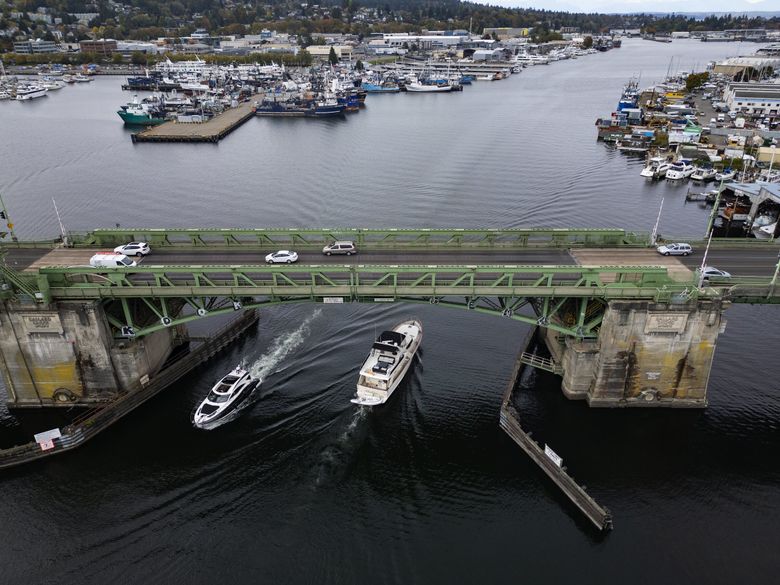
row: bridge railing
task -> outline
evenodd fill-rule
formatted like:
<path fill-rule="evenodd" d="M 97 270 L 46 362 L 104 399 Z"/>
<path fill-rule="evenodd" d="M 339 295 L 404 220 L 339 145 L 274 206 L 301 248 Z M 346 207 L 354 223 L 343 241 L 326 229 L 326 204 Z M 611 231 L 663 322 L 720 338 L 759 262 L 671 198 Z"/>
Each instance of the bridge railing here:
<path fill-rule="evenodd" d="M 209 247 L 246 248 L 290 248 L 312 250 L 321 248 L 327 243 L 339 240 L 354 241 L 359 248 L 368 249 L 482 248 L 577 247 L 643 247 L 648 245 L 650 234 L 616 229 L 581 228 L 577 229 L 531 228 L 486 229 L 444 228 L 418 229 L 372 229 L 350 228 L 314 229 L 288 228 L 231 229 L 171 229 L 119 228 L 115 229 L 99 229 L 84 233 L 73 232 L 69 236 L 69 244 L 77 247 L 88 246 L 112 247 L 130 241 L 147 241 L 152 247 L 194 249 Z"/>

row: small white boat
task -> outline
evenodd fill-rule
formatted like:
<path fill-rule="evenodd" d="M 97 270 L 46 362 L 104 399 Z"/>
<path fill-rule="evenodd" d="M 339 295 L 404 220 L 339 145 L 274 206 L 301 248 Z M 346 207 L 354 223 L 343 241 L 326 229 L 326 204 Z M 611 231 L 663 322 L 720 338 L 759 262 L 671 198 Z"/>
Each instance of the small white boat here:
<path fill-rule="evenodd" d="M 409 320 L 396 325 L 393 329 L 380 334 L 360 370 L 356 396 L 350 401 L 356 404 L 364 406 L 373 406 L 385 403 L 400 383 L 409 368 L 422 340 L 422 327 L 420 322 L 416 320 Z"/>
<path fill-rule="evenodd" d="M 721 181 L 729 181 L 733 180 L 736 175 L 736 171 L 728 168 L 720 172 L 715 174 L 715 180 L 720 182 Z"/>
<path fill-rule="evenodd" d="M 236 368 L 217 382 L 193 414 L 193 423 L 198 427 L 204 427 L 220 419 L 235 408 L 241 402 L 257 387 L 258 383 L 248 372 L 240 367 Z"/>
<path fill-rule="evenodd" d="M 648 164 L 644 167 L 640 173 L 640 176 L 648 178 L 657 179 L 664 178 L 671 165 L 664 157 L 654 157 L 648 160 Z"/>
<path fill-rule="evenodd" d="M 44 78 L 42 85 L 44 87 L 49 91 L 55 91 L 63 88 L 67 85 L 65 82 L 51 78 Z"/>
<path fill-rule="evenodd" d="M 75 74 L 77 75 L 73 76 L 73 80 L 78 83 L 92 82 L 93 78 L 89 76 L 81 74 Z"/>
<path fill-rule="evenodd" d="M 717 173 L 714 168 L 708 167 L 696 167 L 690 178 L 695 181 L 704 182 L 714 180 Z"/>
<path fill-rule="evenodd" d="M 754 228 L 753 233 L 757 239 L 770 239 L 774 237 L 777 229 L 777 222 L 771 224 L 765 225 L 757 228 Z"/>
<path fill-rule="evenodd" d="M 672 180 L 680 180 L 690 178 L 695 169 L 688 160 L 681 160 L 671 165 L 666 174 L 666 178 Z"/>

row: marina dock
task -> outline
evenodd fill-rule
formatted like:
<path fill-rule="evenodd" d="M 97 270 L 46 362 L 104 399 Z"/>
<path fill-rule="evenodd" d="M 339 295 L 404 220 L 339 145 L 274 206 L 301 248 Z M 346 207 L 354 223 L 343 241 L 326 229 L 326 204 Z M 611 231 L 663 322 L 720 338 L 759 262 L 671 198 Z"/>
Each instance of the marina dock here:
<path fill-rule="evenodd" d="M 207 361 L 236 340 L 258 322 L 258 312 L 249 309 L 211 335 L 200 339 L 203 343 L 166 366 L 146 383 L 138 382 L 133 389 L 111 403 L 90 410 L 74 420 L 72 424 L 62 429 L 56 429 L 49 446 L 44 449 L 38 441 L 5 449 L 0 449 L 0 469 L 16 466 L 50 456 L 70 451 L 77 448 L 137 408 L 185 375 Z"/>
<path fill-rule="evenodd" d="M 180 123 L 172 121 L 152 127 L 132 135 L 132 142 L 200 142 L 217 143 L 226 136 L 249 119 L 254 116 L 254 102 L 250 100 L 225 111 L 202 123 Z"/>
<path fill-rule="evenodd" d="M 536 328 L 533 328 L 515 362 L 502 402 L 500 413 L 500 426 L 509 436 L 547 475 L 599 531 L 607 531 L 613 529 L 612 516 L 608 509 L 601 507 L 568 473 L 560 458 L 546 445 L 540 446 L 521 425 L 520 415 L 512 401 L 514 391 L 527 363 L 533 363 L 533 354 L 526 353 L 536 339 Z M 542 365 L 541 369 L 549 369 Z M 539 361 L 550 361 L 542 359 Z"/>

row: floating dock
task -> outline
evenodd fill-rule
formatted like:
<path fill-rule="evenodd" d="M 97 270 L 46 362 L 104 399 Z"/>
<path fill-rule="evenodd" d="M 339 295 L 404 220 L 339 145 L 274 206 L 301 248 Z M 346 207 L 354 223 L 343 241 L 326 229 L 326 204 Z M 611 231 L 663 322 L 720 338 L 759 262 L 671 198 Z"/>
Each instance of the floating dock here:
<path fill-rule="evenodd" d="M 547 445 L 543 447 L 531 438 L 531 433 L 526 432 L 521 425 L 519 413 L 512 403 L 513 393 L 525 367 L 534 356 L 525 350 L 536 337 L 536 327 L 527 338 L 530 343 L 526 343 L 517 358 L 506 390 L 502 402 L 500 414 L 500 426 L 548 476 L 600 532 L 613 529 L 612 516 L 608 509 L 602 507 L 568 474 L 559 457 Z M 550 370 L 543 366 L 541 369 Z M 544 358 L 538 358 L 545 362 Z"/>
<path fill-rule="evenodd" d="M 254 102 L 250 100 L 227 110 L 202 123 L 181 123 L 172 121 L 161 124 L 131 135 L 133 143 L 140 142 L 182 142 L 197 143 L 202 142 L 217 143 L 226 136 L 249 119 L 254 116 Z"/>

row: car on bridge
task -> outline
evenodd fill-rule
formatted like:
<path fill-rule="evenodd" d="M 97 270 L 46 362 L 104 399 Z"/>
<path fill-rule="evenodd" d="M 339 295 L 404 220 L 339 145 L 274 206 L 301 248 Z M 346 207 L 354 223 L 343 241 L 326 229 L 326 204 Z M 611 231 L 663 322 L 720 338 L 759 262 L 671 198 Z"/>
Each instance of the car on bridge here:
<path fill-rule="evenodd" d="M 353 241 L 336 241 L 327 245 L 323 248 L 322 253 L 328 256 L 335 254 L 343 254 L 348 255 L 356 254 L 357 250 Z"/>
<path fill-rule="evenodd" d="M 284 263 L 290 264 L 298 261 L 298 255 L 295 251 L 281 250 L 276 252 L 266 255 L 265 260 L 267 264 Z"/>
<path fill-rule="evenodd" d="M 678 255 L 687 256 L 693 253 L 693 250 L 690 244 L 684 243 L 671 243 L 658 246 L 657 248 L 657 252 L 665 256 L 674 255 Z"/>
<path fill-rule="evenodd" d="M 701 275 L 703 280 L 708 280 L 712 277 L 719 278 L 729 278 L 732 276 L 729 272 L 715 268 L 716 267 L 706 266 L 701 271 Z"/>
<path fill-rule="evenodd" d="M 130 243 L 118 246 L 119 247 L 114 248 L 114 253 L 119 254 L 123 254 L 126 256 L 146 256 L 151 252 L 150 247 L 146 242 L 131 242 Z"/>

